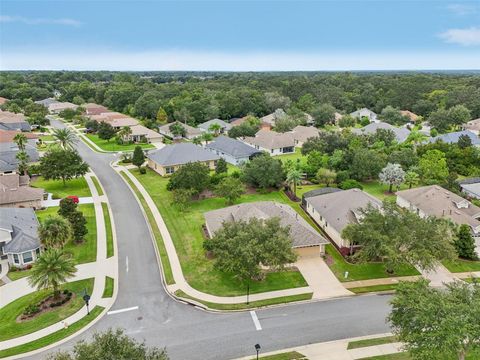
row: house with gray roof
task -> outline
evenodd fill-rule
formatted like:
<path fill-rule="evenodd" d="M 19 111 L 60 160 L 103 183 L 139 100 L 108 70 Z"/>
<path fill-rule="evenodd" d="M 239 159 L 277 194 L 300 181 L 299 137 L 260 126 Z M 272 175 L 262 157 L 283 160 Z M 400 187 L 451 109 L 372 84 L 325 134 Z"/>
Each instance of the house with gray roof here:
<path fill-rule="evenodd" d="M 306 199 L 308 198 L 317 196 L 331 193 L 336 192 L 343 191 L 342 189 L 331 187 L 325 187 L 321 188 L 315 189 L 304 193 L 302 196 L 302 206 L 306 207 Z"/>
<path fill-rule="evenodd" d="M 263 152 L 238 140 L 225 136 L 219 136 L 212 142 L 206 145 L 204 148 L 219 156 L 229 163 L 233 165 L 239 165 L 243 163 L 247 162 L 253 157 Z"/>
<path fill-rule="evenodd" d="M 465 193 L 468 197 L 480 199 L 480 177 L 476 177 L 474 178 L 469 178 L 459 181 L 458 183 L 463 193 Z"/>
<path fill-rule="evenodd" d="M 254 137 L 244 137 L 243 142 L 253 147 L 258 150 L 267 152 L 272 156 L 293 153 L 295 152 L 295 141 L 292 133 L 278 133 L 274 131 L 262 129 L 258 131 Z"/>
<path fill-rule="evenodd" d="M 170 175 L 177 171 L 182 166 L 188 163 L 197 162 L 203 163 L 212 170 L 214 170 L 217 162 L 220 158 L 219 156 L 211 152 L 191 143 L 178 143 L 176 144 L 167 145 L 164 147 L 154 151 L 150 151 L 147 156 L 147 163 L 149 167 L 158 173 L 163 176 Z"/>
<path fill-rule="evenodd" d="M 34 262 L 40 253 L 41 247 L 37 232 L 39 223 L 33 209 L 27 208 L 0 208 L 0 259 L 5 260 L 7 259 L 10 266 L 22 268 Z"/>
<path fill-rule="evenodd" d="M 362 108 L 360 109 L 355 111 L 349 114 L 353 117 L 360 119 L 364 117 L 368 118 L 370 121 L 371 122 L 378 122 L 377 114 L 369 109 L 367 108 Z"/>
<path fill-rule="evenodd" d="M 0 110 L 0 130 L 18 130 L 24 132 L 31 132 L 31 126 L 28 122 L 25 115 L 20 113 L 15 113 L 8 111 L 4 111 Z"/>
<path fill-rule="evenodd" d="M 218 130 L 217 134 L 224 134 L 228 132 L 232 127 L 232 125 L 220 119 L 213 119 L 198 125 L 198 128 L 203 131 L 213 133 L 215 132 L 209 128 L 213 125 L 219 125 L 220 127 L 219 132 Z"/>
<path fill-rule="evenodd" d="M 469 130 L 465 130 L 461 131 L 455 132 L 439 135 L 428 140 L 431 144 L 438 141 L 442 141 L 449 144 L 453 144 L 458 142 L 461 136 L 466 136 L 470 138 L 473 146 L 480 146 L 480 139 L 478 135 Z"/>
<path fill-rule="evenodd" d="M 14 142 L 0 142 L 0 174 L 16 172 L 18 169 L 19 160 L 16 157 L 19 151 L 18 145 Z M 39 161 L 39 156 L 38 152 L 36 148 L 36 139 L 28 139 L 25 146 L 25 150 L 29 158 L 29 163 L 31 163 Z"/>
<path fill-rule="evenodd" d="M 359 135 L 372 135 L 376 133 L 378 129 L 389 130 L 395 134 L 395 138 L 398 143 L 403 143 L 407 139 L 410 134 L 410 130 L 404 127 L 396 127 L 390 124 L 383 122 L 375 122 L 377 123 L 372 123 L 360 129 L 356 128 L 352 129 L 352 133 Z"/>
<path fill-rule="evenodd" d="M 205 225 L 208 234 L 211 238 L 218 230 L 222 228 L 225 222 L 240 221 L 248 222 L 252 218 L 264 220 L 276 217 L 280 219 L 280 225 L 290 227 L 290 236 L 292 240 L 292 248 L 296 249 L 307 248 L 313 248 L 318 255 L 324 253 L 324 247 L 328 242 L 325 238 L 316 231 L 307 221 L 288 205 L 270 201 L 259 201 L 261 202 L 245 203 L 210 211 L 204 213 Z"/>
<path fill-rule="evenodd" d="M 350 248 L 352 247 L 348 240 L 342 238 L 342 232 L 347 225 L 361 222 L 362 215 L 361 210 L 370 205 L 379 209 L 382 204 L 378 199 L 359 189 L 351 189 L 341 191 L 334 191 L 319 195 L 305 198 L 305 209 L 307 212 L 329 237 L 334 245 L 338 248 Z"/>
<path fill-rule="evenodd" d="M 176 122 L 168 123 L 159 127 L 158 132 L 162 135 L 172 139 L 175 139 L 182 138 L 182 136 L 177 136 L 172 133 L 170 129 L 171 126 L 176 123 L 182 126 L 185 130 L 185 134 L 183 137 L 189 140 L 191 140 L 194 138 L 203 134 L 203 130 L 188 125 L 177 121 Z"/>

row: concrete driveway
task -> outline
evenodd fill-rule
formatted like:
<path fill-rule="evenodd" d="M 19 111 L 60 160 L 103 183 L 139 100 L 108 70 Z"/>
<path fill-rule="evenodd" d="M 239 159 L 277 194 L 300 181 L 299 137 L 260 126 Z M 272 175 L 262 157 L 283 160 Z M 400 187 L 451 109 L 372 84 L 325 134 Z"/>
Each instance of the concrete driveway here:
<path fill-rule="evenodd" d="M 317 253 L 313 254 L 309 254 L 301 255 L 295 265 L 299 270 L 313 291 L 313 299 L 325 299 L 353 295 L 353 293 L 344 288 L 340 281 L 335 276 L 324 261 L 322 257 Z"/>

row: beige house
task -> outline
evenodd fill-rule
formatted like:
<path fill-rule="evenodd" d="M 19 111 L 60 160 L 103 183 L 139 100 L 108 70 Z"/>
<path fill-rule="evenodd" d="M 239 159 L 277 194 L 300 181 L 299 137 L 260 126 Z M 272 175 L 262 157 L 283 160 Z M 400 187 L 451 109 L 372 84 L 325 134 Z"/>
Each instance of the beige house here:
<path fill-rule="evenodd" d="M 177 121 L 176 122 L 168 123 L 159 127 L 159 130 L 158 128 L 160 134 L 172 139 L 181 138 L 181 136 L 176 136 L 170 131 L 170 127 L 175 123 L 181 125 L 185 130 L 185 134 L 183 137 L 189 140 L 191 140 L 198 136 L 202 136 L 203 132 L 202 130 L 188 125 Z"/>
<path fill-rule="evenodd" d="M 466 130 L 470 130 L 471 131 L 477 135 L 480 135 L 480 118 L 477 119 L 469 121 L 464 125 L 464 129 Z"/>
<path fill-rule="evenodd" d="M 68 102 L 55 102 L 57 103 L 52 103 L 47 107 L 49 112 L 53 114 L 58 114 L 62 111 L 67 109 L 76 110 L 78 107 L 78 105 Z"/>
<path fill-rule="evenodd" d="M 268 152 L 272 156 L 293 153 L 295 152 L 295 142 L 292 133 L 278 133 L 274 131 L 266 130 L 262 129 L 256 133 L 255 137 L 245 137 L 242 141 L 258 150 Z"/>
<path fill-rule="evenodd" d="M 41 208 L 41 204 L 44 194 L 44 189 L 34 188 L 29 186 L 29 176 L 21 176 L 15 173 L 0 175 L 0 207 L 7 207 L 30 208 L 36 209 Z"/>
<path fill-rule="evenodd" d="M 325 253 L 325 245 L 329 243 L 325 238 L 318 233 L 307 221 L 288 205 L 270 201 L 259 201 L 261 202 L 245 203 L 215 210 L 204 213 L 205 225 L 208 234 L 211 238 L 218 230 L 222 228 L 224 222 L 231 221 L 248 221 L 253 218 L 265 220 L 275 217 L 279 217 L 281 225 L 290 227 L 290 236 L 292 240 L 292 247 L 300 257 L 306 255 L 310 256 L 314 254 L 318 256 Z"/>
<path fill-rule="evenodd" d="M 211 152 L 191 143 L 176 143 L 178 144 L 166 145 L 161 149 L 149 152 L 147 156 L 147 165 L 156 172 L 163 176 L 171 175 L 182 166 L 188 163 L 195 162 L 199 162 L 207 165 L 209 169 L 214 170 L 217 162 L 220 158 L 219 156 Z"/>
<path fill-rule="evenodd" d="M 331 189 L 333 190 L 316 196 L 315 189 L 310 197 L 308 193 L 304 193 L 304 205 L 307 212 L 328 236 L 333 243 L 338 248 L 350 248 L 355 244 L 350 244 L 349 241 L 342 238 L 342 232 L 347 225 L 361 222 L 361 210 L 367 207 L 369 204 L 379 209 L 382 204 L 378 199 L 359 189 L 353 189 L 338 191 L 338 189 Z"/>
<path fill-rule="evenodd" d="M 292 129 L 291 134 L 292 134 L 294 141 L 296 147 L 302 147 L 305 142 L 310 138 L 314 138 L 319 136 L 320 132 L 321 131 L 316 128 L 311 126 L 305 126 L 299 125 Z"/>
<path fill-rule="evenodd" d="M 87 104 L 83 104 L 82 107 L 85 108 L 85 115 L 89 116 L 92 115 L 97 115 L 110 111 L 105 106 L 93 103 L 85 103 Z"/>
<path fill-rule="evenodd" d="M 142 125 L 138 125 L 130 126 L 131 132 L 127 137 L 127 141 L 140 142 L 157 143 L 162 142 L 164 136 Z M 123 118 L 118 120 L 124 120 Z"/>

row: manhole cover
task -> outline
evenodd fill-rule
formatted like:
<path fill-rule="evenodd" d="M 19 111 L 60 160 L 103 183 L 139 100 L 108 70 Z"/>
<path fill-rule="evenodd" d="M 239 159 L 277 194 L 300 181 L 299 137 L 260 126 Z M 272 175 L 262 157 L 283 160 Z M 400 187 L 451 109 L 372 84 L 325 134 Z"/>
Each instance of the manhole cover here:
<path fill-rule="evenodd" d="M 138 319 L 136 320 L 142 320 L 144 318 L 141 316 L 136 318 Z"/>

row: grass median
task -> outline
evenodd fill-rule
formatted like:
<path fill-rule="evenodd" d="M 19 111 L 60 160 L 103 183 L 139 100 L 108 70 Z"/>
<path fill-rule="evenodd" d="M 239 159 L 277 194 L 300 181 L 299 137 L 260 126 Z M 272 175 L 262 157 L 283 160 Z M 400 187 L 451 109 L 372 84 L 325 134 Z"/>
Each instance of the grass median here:
<path fill-rule="evenodd" d="M 93 176 L 91 176 L 92 182 L 93 182 L 99 196 L 102 196 L 104 194 L 101 186 L 97 177 Z"/>
<path fill-rule="evenodd" d="M 104 291 L 102 297 L 105 298 L 109 298 L 113 296 L 114 286 L 114 279 L 108 276 L 106 276 L 105 279 L 105 284 Z"/>
<path fill-rule="evenodd" d="M 108 204 L 104 203 L 102 203 L 102 208 L 105 225 L 106 230 L 107 250 L 107 258 L 108 258 L 114 255 L 113 233 L 112 226 L 109 209 Z"/>

